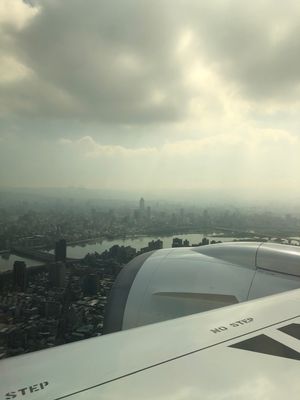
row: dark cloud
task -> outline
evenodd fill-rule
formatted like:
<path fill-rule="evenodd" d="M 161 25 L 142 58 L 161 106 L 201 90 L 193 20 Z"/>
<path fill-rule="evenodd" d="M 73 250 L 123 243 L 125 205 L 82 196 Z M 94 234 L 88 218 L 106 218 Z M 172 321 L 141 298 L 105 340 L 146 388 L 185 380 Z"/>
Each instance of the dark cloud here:
<path fill-rule="evenodd" d="M 192 8 L 187 8 L 188 16 L 194 28 L 197 32 L 199 41 L 199 51 L 206 55 L 208 62 L 214 62 L 219 73 L 225 78 L 236 83 L 240 89 L 242 96 L 258 101 L 263 100 L 280 100 L 281 102 L 293 100 L 299 95 L 300 73 L 300 44 L 299 40 L 300 30 L 299 20 L 300 16 L 300 9 L 296 1 L 289 0 L 285 2 L 264 0 L 257 2 L 218 1 L 211 3 L 193 1 L 189 3 Z"/>
<path fill-rule="evenodd" d="M 299 27 L 300 9 L 296 0 L 262 0 L 249 2 L 236 0 L 33 0 L 0 0 L 4 5 L 0 10 L 0 185 L 27 186 L 61 186 L 78 185 L 94 187 L 146 189 L 154 193 L 158 188 L 195 189 L 217 189 L 224 192 L 230 187 L 241 192 L 246 189 L 257 196 L 257 190 L 276 197 L 299 192 L 299 114 L 300 60 Z"/>
<path fill-rule="evenodd" d="M 184 112 L 186 105 L 184 88 L 181 83 L 180 72 L 175 64 L 173 52 L 176 39 L 176 25 L 172 23 L 168 8 L 163 6 L 155 7 L 152 2 L 128 1 L 123 0 L 111 2 L 94 0 L 81 1 L 67 0 L 60 2 L 51 0 L 40 2 L 40 11 L 26 28 L 14 34 L 14 49 L 18 57 L 32 72 L 32 76 L 15 85 L 8 87 L 3 92 L 9 104 L 9 108 L 15 108 L 21 113 L 53 116 L 53 114 L 78 117 L 109 122 L 144 123 L 177 119 Z M 29 104 L 20 103 L 20 97 Z"/>
<path fill-rule="evenodd" d="M 140 124 L 153 122 L 172 121 L 182 118 L 192 94 L 188 92 L 183 83 L 184 72 L 176 59 L 175 50 L 179 36 L 183 29 L 192 29 L 196 34 L 199 53 L 209 64 L 213 64 L 222 77 L 237 84 L 241 95 L 255 100 L 293 98 L 297 95 L 300 81 L 300 51 L 298 15 L 294 10 L 294 2 L 288 1 L 284 8 L 280 2 L 265 1 L 246 4 L 235 1 L 218 1 L 211 3 L 186 0 L 177 2 L 165 1 L 117 0 L 111 2 L 96 0 L 41 0 L 27 3 L 40 9 L 39 13 L 21 30 L 7 25 L 2 43 L 4 50 L 10 49 L 10 55 L 15 57 L 31 71 L 28 77 L 1 88 L 0 102 L 4 111 L 26 116 L 42 116 L 52 118 L 76 118 L 80 120 L 95 120 L 112 123 L 129 123 Z"/>
<path fill-rule="evenodd" d="M 110 2 L 102 0 L 36 0 L 24 2 L 30 7 L 38 7 L 39 11 L 23 29 L 13 29 L 10 25 L 4 26 L 5 32 L 2 41 L 3 52 L 15 58 L 29 69 L 27 77 L 1 86 L 0 101 L 2 112 L 31 117 L 74 119 L 107 123 L 145 124 L 181 120 L 185 115 L 190 101 L 195 93 L 184 85 L 185 67 L 177 61 L 176 48 L 181 33 L 185 30 L 193 31 L 197 45 L 195 49 L 207 65 L 212 66 L 223 79 L 236 85 L 238 94 L 243 98 L 262 102 L 272 100 L 283 102 L 293 101 L 299 95 L 300 71 L 299 13 L 296 2 L 264 1 L 248 3 L 233 1 L 200 2 L 195 0 L 164 1 L 116 0 Z"/>

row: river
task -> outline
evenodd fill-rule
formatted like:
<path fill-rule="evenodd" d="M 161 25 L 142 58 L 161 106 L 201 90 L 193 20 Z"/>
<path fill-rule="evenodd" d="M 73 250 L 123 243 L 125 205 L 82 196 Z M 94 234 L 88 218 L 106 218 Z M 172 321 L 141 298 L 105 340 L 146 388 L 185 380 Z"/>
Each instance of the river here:
<path fill-rule="evenodd" d="M 153 240 L 162 239 L 164 248 L 172 247 L 172 241 L 175 236 L 184 240 L 187 239 L 190 243 L 190 245 L 200 243 L 205 236 L 209 239 L 217 241 L 220 240 L 224 242 L 227 241 L 233 241 L 235 237 L 218 237 L 211 235 L 198 234 L 192 233 L 194 234 L 189 234 L 166 236 L 142 236 L 131 238 L 107 240 L 91 242 L 69 246 L 67 248 L 67 257 L 79 259 L 84 257 L 88 253 L 92 253 L 96 252 L 101 253 L 108 249 L 114 245 L 125 246 L 130 246 L 138 250 L 144 247 L 147 247 L 149 242 Z M 7 255 L 0 254 L 0 272 L 12 269 L 15 261 L 25 261 L 27 266 L 34 266 L 43 264 L 43 262 L 11 254 Z M 48 252 L 55 254 L 53 249 Z"/>
<path fill-rule="evenodd" d="M 165 248 L 172 247 L 172 241 L 175 236 L 184 240 L 187 239 L 190 243 L 190 245 L 200 243 L 204 237 L 206 237 L 211 240 L 226 242 L 235 240 L 235 237 L 218 237 L 211 235 L 198 234 L 192 233 L 194 234 L 189 234 L 165 236 L 142 236 L 131 238 L 107 240 L 91 242 L 69 246 L 67 248 L 67 257 L 81 259 L 88 253 L 92 253 L 96 252 L 101 253 L 114 245 L 125 246 L 130 246 L 138 250 L 147 246 L 150 241 L 160 239 L 163 241 L 163 247 Z M 25 261 L 27 266 L 34 266 L 43 264 L 42 262 L 10 254 L 9 257 L 0 254 L 0 272 L 12 269 L 14 262 L 18 260 Z M 54 250 L 48 251 L 53 254 Z"/>
<path fill-rule="evenodd" d="M 25 262 L 27 267 L 42 265 L 44 263 L 41 261 L 35 260 L 28 258 L 23 257 L 12 254 L 0 254 L 0 272 L 2 272 L 13 269 L 13 265 L 15 261 L 23 261 Z"/>
<path fill-rule="evenodd" d="M 161 236 L 141 236 L 132 238 L 120 239 L 106 240 L 81 244 L 77 244 L 73 246 L 67 246 L 67 257 L 72 258 L 82 258 L 88 253 L 92 253 L 96 252 L 101 253 L 108 249 L 114 245 L 125 246 L 130 246 L 138 250 L 144 247 L 147 247 L 150 241 L 159 239 L 163 241 L 163 247 L 165 248 L 172 247 L 172 242 L 174 237 L 180 238 L 184 240 L 187 239 L 190 243 L 190 245 L 197 244 L 202 241 L 203 238 L 206 237 L 211 240 L 232 241 L 236 238 L 230 237 L 217 237 L 208 235 L 200 234 L 182 234 L 184 235 Z M 49 252 L 54 254 L 54 249 Z"/>

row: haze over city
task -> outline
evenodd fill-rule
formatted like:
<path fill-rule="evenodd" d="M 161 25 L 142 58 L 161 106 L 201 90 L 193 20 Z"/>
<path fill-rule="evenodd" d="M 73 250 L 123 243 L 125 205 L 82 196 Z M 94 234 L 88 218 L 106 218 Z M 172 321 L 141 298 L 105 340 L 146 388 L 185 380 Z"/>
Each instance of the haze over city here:
<path fill-rule="evenodd" d="M 192 0 L 176 1 L 104 1 L 2 0 L 0 6 L 0 188 L 79 187 L 108 190 L 117 197 L 122 193 L 132 193 L 136 196 L 167 196 L 248 200 L 296 201 L 300 196 L 299 173 L 300 168 L 299 105 L 300 62 L 299 27 L 300 8 L 297 1 L 257 1 L 253 2 L 221 1 L 208 2 Z"/>

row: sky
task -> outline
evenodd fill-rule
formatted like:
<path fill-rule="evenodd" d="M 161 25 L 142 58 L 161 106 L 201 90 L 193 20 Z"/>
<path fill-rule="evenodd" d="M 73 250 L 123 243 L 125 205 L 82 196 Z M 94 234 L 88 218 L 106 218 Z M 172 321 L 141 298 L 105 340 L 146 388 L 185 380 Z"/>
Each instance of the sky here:
<path fill-rule="evenodd" d="M 81 187 L 144 193 L 210 194 L 214 196 L 234 196 L 272 199 L 299 198 L 300 194 L 300 24 L 300 6 L 298 0 L 255 0 L 251 1 L 231 0 L 111 0 L 0 0 L 0 187 Z"/>

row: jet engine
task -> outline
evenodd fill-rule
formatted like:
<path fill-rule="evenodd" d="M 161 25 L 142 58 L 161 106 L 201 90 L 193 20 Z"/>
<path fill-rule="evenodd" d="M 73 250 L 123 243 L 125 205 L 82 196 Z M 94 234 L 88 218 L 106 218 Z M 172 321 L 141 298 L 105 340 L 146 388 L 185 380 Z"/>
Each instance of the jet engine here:
<path fill-rule="evenodd" d="M 300 247 L 270 243 L 246 242 L 232 242 L 195 247 L 163 249 L 146 253 L 138 256 L 125 266 L 118 276 L 112 288 L 108 301 L 104 323 L 104 333 L 109 333 L 192 314 L 206 311 L 244 301 L 300 287 Z"/>

